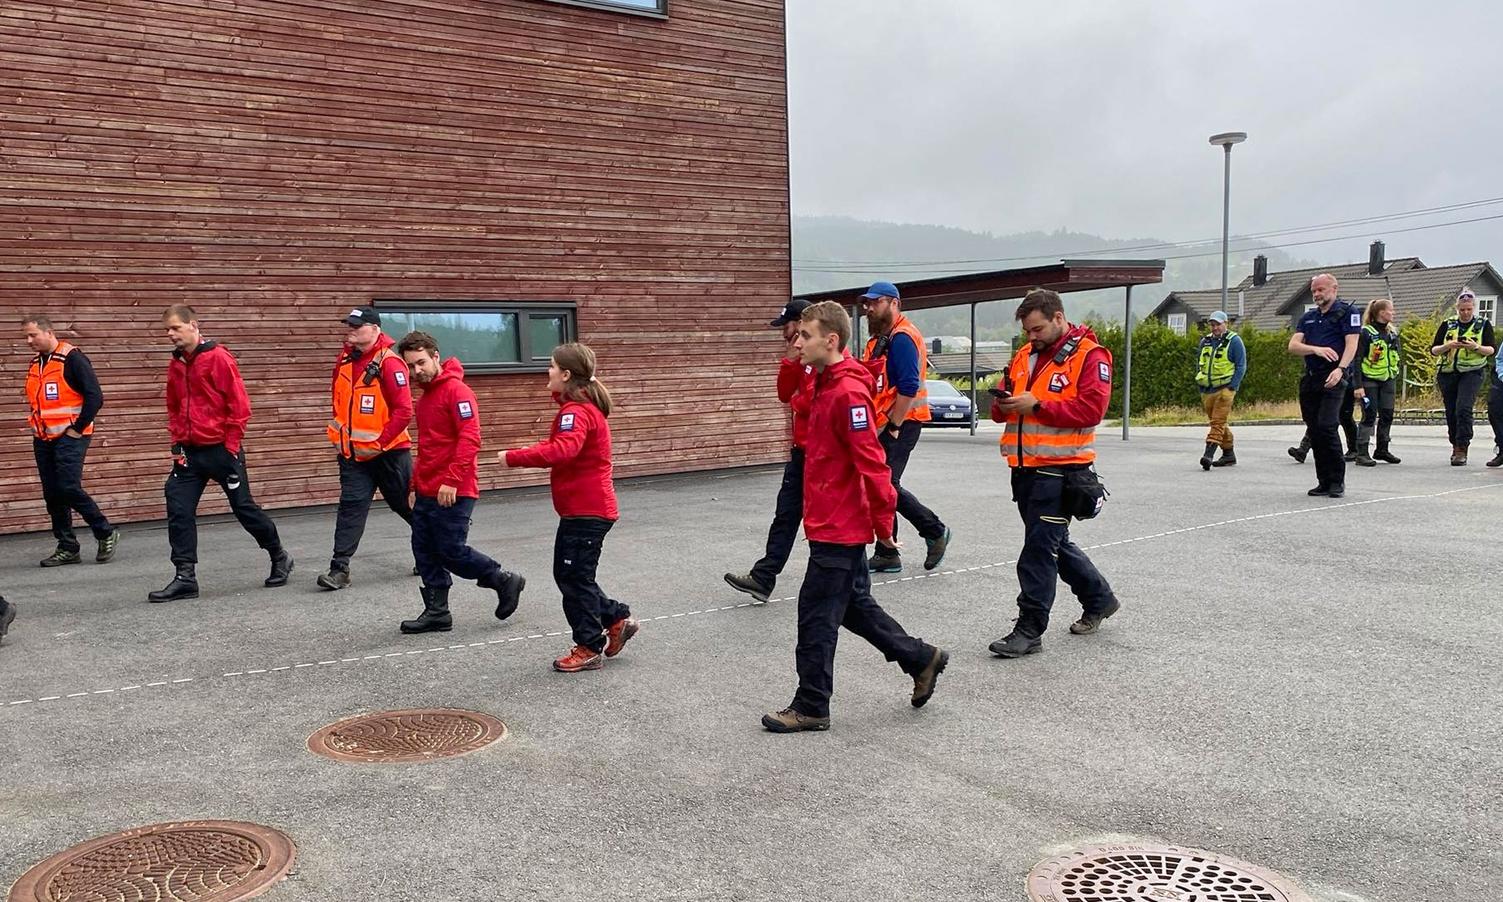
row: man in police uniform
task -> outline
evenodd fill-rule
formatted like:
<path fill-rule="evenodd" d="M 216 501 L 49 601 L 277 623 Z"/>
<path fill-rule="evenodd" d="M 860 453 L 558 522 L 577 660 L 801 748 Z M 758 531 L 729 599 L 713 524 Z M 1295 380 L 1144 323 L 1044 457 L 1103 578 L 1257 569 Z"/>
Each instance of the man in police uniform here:
<path fill-rule="evenodd" d="M 1345 462 L 1338 428 L 1342 403 L 1349 404 L 1351 369 L 1358 347 L 1362 315 L 1355 306 L 1338 298 L 1338 281 L 1331 274 L 1321 274 L 1311 279 L 1311 294 L 1318 306 L 1304 314 L 1288 344 L 1289 353 L 1305 357 L 1305 372 L 1298 387 L 1301 411 L 1314 454 L 1318 483 L 1307 493 L 1312 496 L 1342 497 L 1344 493 Z"/>
<path fill-rule="evenodd" d="M 769 529 L 764 556 L 746 574 L 726 573 L 723 578 L 730 586 L 762 602 L 767 601 L 796 541 L 803 513 L 804 433 L 807 428 L 808 396 L 814 380 L 814 368 L 802 362 L 796 345 L 801 315 L 811 304 L 806 300 L 795 299 L 790 301 L 770 323 L 771 328 L 780 328 L 784 346 L 776 382 L 779 400 L 793 408 L 792 443 L 776 501 L 773 521 Z"/>
<path fill-rule="evenodd" d="M 329 571 L 316 577 L 317 586 L 334 591 L 350 585 L 349 565 L 362 537 L 375 491 L 379 489 L 387 506 L 410 526 L 413 519 L 408 495 L 412 472 L 411 441 L 409 430 L 413 409 L 406 365 L 393 349 L 395 342 L 382 332 L 379 313 L 371 307 L 359 307 L 343 320 L 347 329 L 346 344 L 335 365 L 332 387 L 332 418 L 326 433 L 338 451 L 341 489 L 335 531 L 334 548 Z"/>
<path fill-rule="evenodd" d="M 1475 295 L 1470 288 L 1464 288 L 1456 299 L 1456 315 L 1440 325 L 1432 343 L 1431 354 L 1441 358 L 1437 374 L 1437 383 L 1444 403 L 1448 435 L 1452 448 L 1450 463 L 1454 466 L 1466 466 L 1469 445 L 1473 435 L 1473 409 L 1488 359 L 1496 351 L 1492 323 L 1475 315 L 1476 307 Z"/>
<path fill-rule="evenodd" d="M 871 335 L 861 360 L 872 374 L 876 385 L 874 396 L 877 426 L 898 498 L 896 511 L 914 526 L 926 543 L 925 570 L 933 570 L 942 560 L 952 533 L 943 522 L 900 483 L 910 456 L 922 432 L 922 424 L 931 418 L 925 381 L 927 370 L 927 353 L 922 334 L 901 311 L 901 300 L 895 284 L 877 281 L 861 299 Z M 883 573 L 900 572 L 903 567 L 898 546 L 879 540 L 868 563 L 870 570 Z M 892 541 L 897 541 L 895 526 Z"/>
<path fill-rule="evenodd" d="M 87 522 L 97 542 L 96 561 L 102 563 L 112 560 L 120 535 L 82 486 L 85 457 L 92 438 L 94 418 L 103 405 L 103 394 L 91 363 L 81 350 L 57 338 L 49 317 L 34 314 L 23 322 L 27 343 L 36 354 L 27 371 L 26 392 L 30 410 L 34 454 L 56 543 L 54 552 L 39 563 L 46 568 L 81 562 L 81 547 L 71 525 L 74 510 Z"/>
<path fill-rule="evenodd" d="M 1200 341 L 1197 358 L 1196 383 L 1202 395 L 1203 406 L 1209 421 L 1209 430 L 1200 464 L 1204 470 L 1235 465 L 1234 437 L 1228 423 L 1234 400 L 1246 372 L 1246 351 L 1240 336 L 1228 330 L 1226 313 L 1218 310 L 1209 316 L 1210 331 Z M 1222 451 L 1222 457 L 1215 460 L 1215 453 L 1218 446 Z"/>
<path fill-rule="evenodd" d="M 1011 469 L 1012 494 L 1025 528 L 1024 547 L 1017 562 L 1019 615 L 1011 632 L 988 646 L 994 655 L 1011 659 L 1041 651 L 1059 579 L 1065 582 L 1082 604 L 1083 614 L 1069 629 L 1075 635 L 1090 634 L 1120 609 L 1120 603 L 1091 560 L 1068 536 L 1067 485 L 1093 472 L 1095 431 L 1107 409 L 1111 393 L 1112 363 L 1110 351 L 1098 344 L 1090 328 L 1068 324 L 1059 294 L 1042 288 L 1028 292 L 1015 314 L 1028 341 L 1016 353 L 1006 373 L 1006 397 L 992 402 L 992 420 L 1007 424 L 1000 445 Z"/>

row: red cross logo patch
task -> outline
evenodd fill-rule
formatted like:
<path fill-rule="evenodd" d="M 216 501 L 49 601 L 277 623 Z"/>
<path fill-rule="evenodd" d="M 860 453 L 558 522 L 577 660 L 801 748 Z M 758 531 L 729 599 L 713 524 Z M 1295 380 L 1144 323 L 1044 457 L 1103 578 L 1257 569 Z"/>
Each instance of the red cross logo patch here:
<path fill-rule="evenodd" d="M 1055 373 L 1051 378 L 1048 388 L 1052 392 L 1059 392 L 1069 385 L 1070 381 L 1064 373 Z"/>

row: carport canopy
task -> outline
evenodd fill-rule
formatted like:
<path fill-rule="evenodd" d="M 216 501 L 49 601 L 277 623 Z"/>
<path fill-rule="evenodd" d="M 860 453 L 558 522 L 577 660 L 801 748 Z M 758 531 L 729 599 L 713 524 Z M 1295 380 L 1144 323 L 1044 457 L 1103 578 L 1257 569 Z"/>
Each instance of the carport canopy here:
<path fill-rule="evenodd" d="M 976 412 L 976 305 L 985 302 L 1021 298 L 1034 288 L 1047 288 L 1062 294 L 1119 287 L 1124 289 L 1125 359 L 1118 364 L 1124 380 L 1122 438 L 1127 441 L 1130 403 L 1132 334 L 1131 293 L 1133 285 L 1162 283 L 1165 260 L 1120 259 L 1116 260 L 1062 260 L 1057 264 L 973 273 L 895 283 L 902 300 L 902 309 L 909 312 L 970 304 L 971 376 L 972 409 Z M 802 294 L 795 297 L 812 302 L 831 300 L 858 311 L 868 285 L 858 287 Z M 976 430 L 973 416 L 972 433 Z"/>

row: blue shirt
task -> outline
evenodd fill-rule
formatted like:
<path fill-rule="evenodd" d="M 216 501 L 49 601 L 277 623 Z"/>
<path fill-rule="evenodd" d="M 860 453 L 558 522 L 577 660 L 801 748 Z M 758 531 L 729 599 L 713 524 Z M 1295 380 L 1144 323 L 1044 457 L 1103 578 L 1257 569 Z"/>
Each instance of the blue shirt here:
<path fill-rule="evenodd" d="M 1227 358 L 1233 364 L 1235 368 L 1232 380 L 1228 387 L 1234 392 L 1239 391 L 1247 369 L 1247 362 L 1245 346 L 1239 336 L 1233 332 L 1227 350 Z"/>
<path fill-rule="evenodd" d="M 1337 366 L 1341 355 L 1345 354 L 1345 340 L 1347 335 L 1360 335 L 1362 315 L 1355 306 L 1339 297 L 1323 315 L 1318 308 L 1307 311 L 1299 321 L 1295 331 L 1303 334 L 1303 343 L 1318 347 L 1329 347 L 1338 354 L 1338 362 L 1328 361 L 1315 354 L 1305 356 L 1305 367 L 1307 373 L 1324 377 Z"/>
<path fill-rule="evenodd" d="M 887 352 L 887 363 L 886 368 L 888 384 L 895 387 L 900 395 L 908 397 L 916 397 L 922 386 L 922 375 L 919 371 L 919 356 L 918 349 L 908 335 L 903 333 L 897 333 L 892 335 Z"/>

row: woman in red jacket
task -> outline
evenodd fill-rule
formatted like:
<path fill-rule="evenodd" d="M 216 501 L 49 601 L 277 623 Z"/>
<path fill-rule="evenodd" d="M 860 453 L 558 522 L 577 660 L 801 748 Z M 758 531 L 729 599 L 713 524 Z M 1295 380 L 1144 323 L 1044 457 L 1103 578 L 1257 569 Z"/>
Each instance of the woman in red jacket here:
<path fill-rule="evenodd" d="M 606 657 L 615 657 L 640 628 L 627 606 L 607 596 L 595 581 L 603 540 L 619 516 L 612 482 L 611 439 L 607 420 L 612 404 L 606 387 L 595 378 L 596 358 L 591 348 L 576 342 L 557 347 L 552 353 L 547 386 L 560 407 L 547 440 L 525 448 L 501 452 L 500 459 L 503 466 L 550 468 L 551 495 L 560 520 L 555 543 L 553 569 L 575 645 L 568 654 L 552 662 L 554 669 L 563 673 L 602 669 Z"/>

